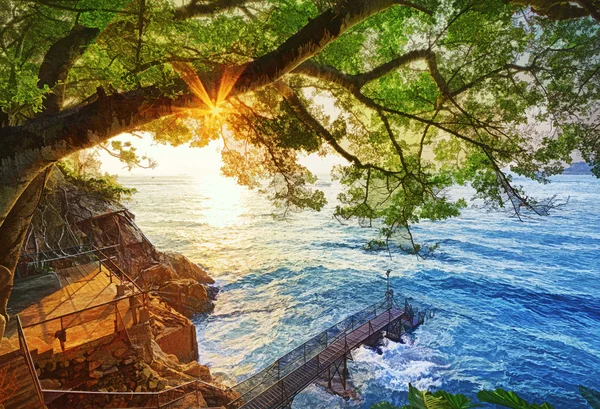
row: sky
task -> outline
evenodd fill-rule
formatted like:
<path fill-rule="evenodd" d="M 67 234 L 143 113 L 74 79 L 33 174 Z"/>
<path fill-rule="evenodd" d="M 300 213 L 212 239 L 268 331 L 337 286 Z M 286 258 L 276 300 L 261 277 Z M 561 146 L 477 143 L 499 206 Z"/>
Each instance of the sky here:
<path fill-rule="evenodd" d="M 207 146 L 203 148 L 190 148 L 187 144 L 176 147 L 155 143 L 149 133 L 142 138 L 127 134 L 123 134 L 114 138 L 115 140 L 130 141 L 140 156 L 147 155 L 158 162 L 158 166 L 153 169 L 136 168 L 130 172 L 121 162 L 104 151 L 100 151 L 100 159 L 102 163 L 102 171 L 122 176 L 129 175 L 162 176 L 184 175 L 197 176 L 205 173 L 218 174 L 222 165 L 220 151 L 222 144 L 220 140 L 213 141 Z M 333 166 L 339 164 L 348 164 L 345 160 L 337 156 L 318 157 L 315 153 L 301 158 L 300 162 L 315 174 L 328 174 Z"/>

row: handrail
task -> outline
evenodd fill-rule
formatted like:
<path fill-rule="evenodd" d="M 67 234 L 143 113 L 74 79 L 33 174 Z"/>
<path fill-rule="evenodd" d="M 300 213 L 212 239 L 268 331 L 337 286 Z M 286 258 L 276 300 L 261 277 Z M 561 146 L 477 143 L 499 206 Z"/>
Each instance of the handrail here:
<path fill-rule="evenodd" d="M 94 246 L 92 246 L 93 251 L 98 253 L 107 261 L 111 264 L 111 266 L 118 270 L 118 274 L 122 275 L 122 276 L 126 279 L 121 281 L 127 281 L 131 283 L 138 291 L 138 292 L 142 293 L 145 291 L 128 275 L 109 257 L 99 249 Z"/>
<path fill-rule="evenodd" d="M 391 317 L 391 313 L 392 307 L 387 308 L 389 309 L 383 311 L 378 315 L 375 309 L 375 316 L 359 326 L 369 325 L 368 326 L 367 338 L 380 330 L 376 331 L 373 329 L 372 322 L 384 313 L 389 312 L 387 326 L 392 322 Z M 329 365 L 324 366 L 326 367 L 321 367 L 320 362 L 320 355 L 324 350 L 304 363 L 301 367 L 304 367 L 308 365 L 311 360 L 316 360 L 317 366 L 316 374 L 312 376 L 311 381 L 317 378 Z M 349 346 L 347 340 L 348 332 L 344 332 L 331 343 L 330 345 L 342 339 L 342 334 L 344 341 L 344 356 L 360 345 L 360 341 L 353 346 Z M 284 396 L 285 385 L 285 381 L 292 376 L 294 372 L 290 372 L 282 378 L 278 379 L 271 387 L 280 383 L 282 392 L 282 404 L 289 400 L 290 396 Z M 232 407 L 234 403 L 241 401 L 244 394 L 228 404 L 228 407 Z M 260 396 L 259 395 L 244 403 L 248 403 Z M 398 318 L 401 320 L 404 313 Z M 341 358 L 337 357 L 333 362 Z M 377 303 L 372 305 L 378 305 Z M 367 310 L 365 309 L 361 311 Z"/>
<path fill-rule="evenodd" d="M 35 369 L 34 363 L 29 350 L 25 334 L 24 334 L 20 319 L 21 318 L 17 315 L 16 319 L 17 325 L 17 329 L 20 349 L 26 362 L 26 365 L 34 383 L 39 402 L 44 408 L 44 400 L 41 385 Z"/>
<path fill-rule="evenodd" d="M 137 397 L 148 398 L 152 402 L 157 402 L 151 406 L 138 406 L 139 409 L 164 408 L 184 398 L 194 394 L 198 397 L 199 387 L 205 386 L 216 390 L 226 395 L 229 391 L 218 386 L 203 381 L 198 378 L 175 387 L 155 392 L 110 392 L 88 391 L 66 390 L 41 390 L 45 394 L 53 394 L 61 396 L 68 395 L 76 395 L 91 396 L 114 398 L 133 398 Z M 182 395 L 163 403 L 160 401 L 161 396 L 167 396 L 180 391 L 184 392 Z M 192 386 L 195 388 L 187 393 L 184 389 Z"/>
<path fill-rule="evenodd" d="M 19 265 L 27 265 L 65 259 L 72 258 L 87 254 L 95 252 L 92 250 L 88 250 L 86 251 L 82 251 L 72 254 L 68 254 L 61 256 L 52 258 L 42 259 L 37 259 L 33 261 L 19 261 Z M 21 254 L 20 259 L 32 257 L 39 254 L 55 253 L 59 250 L 51 250 L 34 253 Z M 91 247 L 94 248 L 94 246 L 89 244 L 81 244 L 81 245 L 69 247 L 61 250 L 79 249 L 87 247 Z M 113 245 L 104 247 L 100 250 L 106 250 L 121 246 L 117 244 L 118 245 Z"/>
<path fill-rule="evenodd" d="M 128 295 L 124 296 L 108 301 L 91 306 L 83 308 L 79 310 L 67 313 L 50 318 L 23 326 L 24 329 L 43 324 L 48 322 L 78 314 L 94 309 L 98 308 L 112 304 L 115 304 L 121 301 L 126 300 L 132 297 L 138 297 L 144 294 L 134 294 L 132 295 Z"/>
<path fill-rule="evenodd" d="M 224 389 L 216 385 L 211 384 L 203 381 L 199 379 L 197 379 L 176 386 L 172 388 L 161 390 L 163 391 L 151 392 L 136 392 L 132 391 L 124 392 L 113 392 L 91 391 L 65 390 L 57 390 L 43 389 L 42 392 L 47 393 L 73 394 L 92 395 L 102 396 L 106 395 L 117 396 L 145 396 L 158 395 L 165 394 L 184 387 L 189 386 L 193 384 L 199 384 L 213 388 L 218 390 L 222 392 L 229 392 L 229 389 Z"/>

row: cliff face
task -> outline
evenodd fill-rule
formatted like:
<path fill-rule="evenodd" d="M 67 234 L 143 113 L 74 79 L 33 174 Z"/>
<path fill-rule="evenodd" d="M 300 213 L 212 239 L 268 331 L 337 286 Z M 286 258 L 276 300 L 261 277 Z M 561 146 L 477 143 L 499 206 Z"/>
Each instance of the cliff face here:
<path fill-rule="evenodd" d="M 54 169 L 48 180 L 46 190 L 37 209 L 23 249 L 23 255 L 17 271 L 21 277 L 34 275 L 45 267 L 43 263 L 30 263 L 34 261 L 59 257 L 79 251 L 82 245 L 93 245 L 109 257 L 144 289 L 151 290 L 172 308 L 189 317 L 197 313 L 212 311 L 216 289 L 209 286 L 215 282 L 205 270 L 182 255 L 174 252 L 163 252 L 156 249 L 135 223 L 135 216 L 121 204 L 85 189 L 69 181 L 59 169 Z"/>
<path fill-rule="evenodd" d="M 11 301 L 15 312 L 23 319 L 29 318 L 33 325 L 28 334 L 28 342 L 37 374 L 45 388 L 55 390 L 65 389 L 106 391 L 153 392 L 198 379 L 212 381 L 209 369 L 198 363 L 198 347 L 195 327 L 187 317 L 212 310 L 215 293 L 214 281 L 205 270 L 181 254 L 157 250 L 134 222 L 134 215 L 120 204 L 83 189 L 63 176 L 60 170 L 55 169 L 50 177 L 28 233 L 16 274 L 15 287 Z M 135 307 L 138 303 L 131 304 L 132 298 L 118 298 L 122 280 L 113 283 L 114 269 L 120 269 L 135 281 L 138 286 L 150 293 L 144 305 L 145 319 Z M 39 313 L 59 315 L 57 308 L 87 312 L 65 321 L 69 327 L 63 330 L 63 319 L 52 321 L 61 331 L 38 330 Z M 88 306 L 100 303 L 99 293 L 121 302 L 129 301 L 130 309 L 122 315 L 119 328 L 115 313 L 105 314 L 105 307 L 88 311 Z M 49 408 L 80 407 L 100 407 L 88 395 L 72 394 L 58 397 L 50 404 Z M 7 403 L 7 408 L 26 408 L 20 405 L 17 394 L 14 400 Z M 224 398 L 220 396 L 212 397 L 210 390 L 205 397 L 221 405 Z M 14 337 L 2 345 L 19 345 Z M 137 317 L 130 323 L 126 323 L 128 315 Z"/>

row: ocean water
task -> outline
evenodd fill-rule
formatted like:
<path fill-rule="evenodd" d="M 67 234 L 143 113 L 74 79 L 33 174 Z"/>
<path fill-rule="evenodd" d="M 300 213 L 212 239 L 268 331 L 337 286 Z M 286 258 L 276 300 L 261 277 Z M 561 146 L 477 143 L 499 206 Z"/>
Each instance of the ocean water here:
<path fill-rule="evenodd" d="M 194 177 L 121 177 L 121 182 L 139 191 L 129 204 L 139 225 L 159 249 L 179 251 L 207 268 L 221 289 L 213 314 L 196 317 L 201 362 L 210 366 L 212 371 L 233 382 L 244 379 L 327 327 L 383 296 L 385 289 L 384 271 L 392 268 L 391 283 L 397 295 L 411 298 L 415 304 L 434 309 L 437 314 L 402 344 L 388 342 L 381 353 L 364 347 L 354 352 L 350 370 L 361 399 L 346 401 L 313 384 L 294 399 L 293 408 L 367 408 L 384 399 L 398 405 L 406 403 L 408 383 L 433 390 L 440 388 L 474 397 L 478 390 L 501 387 L 517 391 L 523 398 L 540 403 L 545 400 L 559 409 L 587 408 L 576 387 L 581 384 L 600 390 L 600 181 L 590 176 L 558 176 L 547 186 L 524 182 L 531 195 L 569 197 L 569 204 L 546 217 L 529 219 L 522 222 L 503 213 L 483 210 L 474 203 L 458 218 L 442 222 L 425 222 L 414 228 L 417 241 L 440 244 L 433 256 L 425 260 L 393 250 L 392 254 L 365 250 L 365 243 L 378 233 L 351 222 L 343 225 L 331 217 L 340 187 L 323 181 L 321 186 L 330 202 L 322 212 L 293 213 L 287 221 L 274 220 L 269 202 L 257 193 L 235 185 L 233 181 L 214 175 Z M 469 189 L 455 189 L 451 195 L 469 196 Z"/>

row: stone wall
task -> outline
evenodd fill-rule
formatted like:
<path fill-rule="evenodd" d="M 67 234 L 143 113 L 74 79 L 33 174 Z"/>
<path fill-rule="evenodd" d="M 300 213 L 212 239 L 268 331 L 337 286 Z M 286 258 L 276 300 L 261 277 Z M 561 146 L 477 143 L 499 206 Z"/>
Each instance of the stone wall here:
<path fill-rule="evenodd" d="M 152 334 L 148 324 L 140 324 L 131 329 L 129 333 L 123 331 L 90 341 L 80 346 L 41 359 L 35 358 L 36 367 L 43 389 L 60 390 L 76 389 L 81 390 L 95 390 L 126 391 L 141 390 L 147 386 L 147 380 L 139 375 L 141 365 L 152 360 L 150 345 Z"/>
<path fill-rule="evenodd" d="M 198 354 L 196 334 L 196 330 L 194 325 L 190 323 L 191 325 L 176 328 L 162 334 L 157 338 L 157 342 L 165 353 L 174 355 L 182 362 L 190 362 L 195 361 L 199 358 Z"/>

